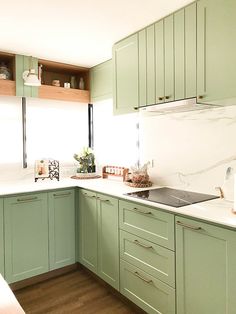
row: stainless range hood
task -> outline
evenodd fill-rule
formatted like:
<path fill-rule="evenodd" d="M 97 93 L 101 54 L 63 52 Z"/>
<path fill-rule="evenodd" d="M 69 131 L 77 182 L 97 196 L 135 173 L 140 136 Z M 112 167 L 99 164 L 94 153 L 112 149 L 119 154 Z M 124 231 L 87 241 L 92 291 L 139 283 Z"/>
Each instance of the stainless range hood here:
<path fill-rule="evenodd" d="M 175 101 L 167 103 L 150 105 L 146 106 L 141 106 L 137 108 L 140 112 L 145 113 L 149 113 L 158 114 L 162 115 L 167 114 L 177 113 L 186 112 L 192 111 L 209 109 L 221 107 L 221 105 L 216 105 L 200 104 L 196 102 L 196 98 L 191 98 L 189 99 L 182 100 L 178 101 Z"/>

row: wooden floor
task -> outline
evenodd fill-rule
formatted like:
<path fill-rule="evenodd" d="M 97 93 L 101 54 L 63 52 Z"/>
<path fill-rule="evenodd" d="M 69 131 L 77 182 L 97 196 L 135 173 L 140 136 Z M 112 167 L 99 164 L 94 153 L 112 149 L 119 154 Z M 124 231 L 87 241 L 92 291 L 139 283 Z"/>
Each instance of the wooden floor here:
<path fill-rule="evenodd" d="M 84 314 L 135 314 L 140 312 L 138 311 L 122 301 L 87 272 L 83 270 L 78 270 L 62 276 L 48 280 L 14 292 L 19 302 L 27 314 L 48 314 L 46 313 L 62 314 L 66 313 L 71 314 L 75 313 Z"/>

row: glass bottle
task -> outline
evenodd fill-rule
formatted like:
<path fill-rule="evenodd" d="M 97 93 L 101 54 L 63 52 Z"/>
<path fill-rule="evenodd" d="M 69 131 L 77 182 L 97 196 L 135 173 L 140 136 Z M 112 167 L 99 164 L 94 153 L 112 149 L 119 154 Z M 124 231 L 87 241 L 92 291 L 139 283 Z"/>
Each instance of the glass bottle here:
<path fill-rule="evenodd" d="M 84 81 L 82 76 L 79 81 L 79 89 L 84 90 L 85 86 Z"/>

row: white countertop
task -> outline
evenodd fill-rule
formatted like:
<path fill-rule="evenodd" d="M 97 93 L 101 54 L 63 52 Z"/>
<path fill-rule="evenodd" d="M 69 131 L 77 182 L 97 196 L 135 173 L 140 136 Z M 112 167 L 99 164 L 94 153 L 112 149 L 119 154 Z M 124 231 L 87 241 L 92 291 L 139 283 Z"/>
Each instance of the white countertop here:
<path fill-rule="evenodd" d="M 45 180 L 36 182 L 32 181 L 18 181 L 0 182 L 0 196 L 4 196 L 21 193 L 45 191 L 45 190 L 74 187 L 80 187 L 111 195 L 120 198 L 125 199 L 161 209 L 174 213 L 188 216 L 227 226 L 227 227 L 236 228 L 236 215 L 232 213 L 233 202 L 220 199 L 216 199 L 182 207 L 176 208 L 169 206 L 144 200 L 141 200 L 124 195 L 124 193 L 143 190 L 143 189 L 132 188 L 126 185 L 122 182 L 106 179 L 91 179 L 77 180 L 68 178 L 66 179 L 61 179 L 59 182 L 55 180 Z M 151 188 L 157 188 L 160 186 L 154 186 Z"/>
<path fill-rule="evenodd" d="M 0 275 L 0 292 L 1 290 L 0 297 L 0 313 L 9 314 L 25 314 L 25 313 L 15 297 L 13 293 L 6 282 L 3 278 L 1 274 Z"/>

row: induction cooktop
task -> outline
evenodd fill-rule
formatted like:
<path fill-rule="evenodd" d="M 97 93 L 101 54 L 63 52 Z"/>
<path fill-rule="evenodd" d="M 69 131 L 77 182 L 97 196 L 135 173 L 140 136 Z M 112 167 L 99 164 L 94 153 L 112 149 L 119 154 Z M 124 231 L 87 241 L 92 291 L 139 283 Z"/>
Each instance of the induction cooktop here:
<path fill-rule="evenodd" d="M 193 192 L 163 187 L 164 188 L 160 188 L 142 191 L 128 193 L 124 194 L 132 197 L 162 204 L 171 206 L 176 208 L 206 201 L 214 199 L 219 198 L 219 196 L 212 195 Z"/>

